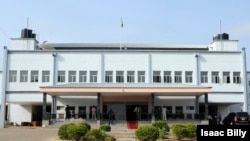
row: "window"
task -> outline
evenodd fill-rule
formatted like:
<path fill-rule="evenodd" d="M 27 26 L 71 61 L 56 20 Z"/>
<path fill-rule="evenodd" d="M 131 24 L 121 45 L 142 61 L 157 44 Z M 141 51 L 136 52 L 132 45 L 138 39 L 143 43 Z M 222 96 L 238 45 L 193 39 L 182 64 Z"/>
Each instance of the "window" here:
<path fill-rule="evenodd" d="M 138 71 L 138 83 L 145 83 L 145 71 Z"/>
<path fill-rule="evenodd" d="M 76 71 L 69 71 L 68 74 L 68 82 L 71 83 L 76 82 Z"/>
<path fill-rule="evenodd" d="M 87 82 L 87 71 L 79 71 L 79 82 Z"/>
<path fill-rule="evenodd" d="M 9 71 L 9 82 L 17 82 L 17 71 Z"/>
<path fill-rule="evenodd" d="M 42 71 L 42 82 L 50 82 L 50 71 Z"/>
<path fill-rule="evenodd" d="M 176 114 L 183 114 L 183 107 L 181 106 L 176 106 L 175 109 Z"/>
<path fill-rule="evenodd" d="M 201 72 L 201 83 L 208 83 L 208 72 Z"/>
<path fill-rule="evenodd" d="M 175 74 L 175 83 L 182 83 L 182 72 L 180 71 L 176 71 Z"/>
<path fill-rule="evenodd" d="M 97 71 L 90 71 L 90 81 L 91 83 L 96 82 L 97 82 Z"/>
<path fill-rule="evenodd" d="M 194 106 L 186 106 L 186 110 L 194 110 Z"/>
<path fill-rule="evenodd" d="M 127 82 L 130 83 L 134 83 L 135 81 L 135 72 L 133 71 L 127 71 Z"/>
<path fill-rule="evenodd" d="M 186 70 L 185 75 L 186 81 L 185 79 L 186 83 L 192 83 L 192 72 L 191 71 L 187 71 Z"/>
<path fill-rule="evenodd" d="M 26 71 L 22 70 L 21 72 L 20 70 L 20 82 L 28 82 L 28 71 Z"/>
<path fill-rule="evenodd" d="M 38 71 L 31 71 L 31 82 L 38 82 Z"/>
<path fill-rule="evenodd" d="M 164 71 L 164 83 L 171 83 L 172 82 L 171 79 L 172 81 L 171 76 L 171 71 Z"/>
<path fill-rule="evenodd" d="M 124 72 L 122 71 L 116 71 L 116 82 L 121 83 L 125 82 L 124 81 Z"/>
<path fill-rule="evenodd" d="M 108 83 L 112 83 L 113 81 L 113 71 L 106 71 L 105 74 L 105 82 Z"/>
<path fill-rule="evenodd" d="M 156 83 L 160 83 L 161 82 L 161 78 L 160 71 L 153 71 L 153 82 Z"/>
<path fill-rule="evenodd" d="M 240 72 L 233 72 L 233 83 L 240 84 L 241 82 Z"/>
<path fill-rule="evenodd" d="M 230 72 L 223 72 L 223 83 L 228 83 L 226 84 L 230 83 Z"/>
<path fill-rule="evenodd" d="M 212 72 L 212 83 L 219 83 L 219 72 Z"/>
<path fill-rule="evenodd" d="M 58 71 L 58 82 L 61 83 L 65 82 L 65 71 Z"/>

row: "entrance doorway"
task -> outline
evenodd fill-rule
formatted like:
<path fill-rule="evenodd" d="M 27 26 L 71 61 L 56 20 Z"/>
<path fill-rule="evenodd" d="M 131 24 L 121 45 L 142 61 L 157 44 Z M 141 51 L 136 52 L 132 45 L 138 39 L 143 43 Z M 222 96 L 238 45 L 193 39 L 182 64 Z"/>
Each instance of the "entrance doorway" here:
<path fill-rule="evenodd" d="M 127 104 L 126 107 L 126 119 L 127 121 L 142 120 L 147 120 L 149 116 L 148 113 L 148 105 L 143 103 L 139 103 L 141 104 Z"/>

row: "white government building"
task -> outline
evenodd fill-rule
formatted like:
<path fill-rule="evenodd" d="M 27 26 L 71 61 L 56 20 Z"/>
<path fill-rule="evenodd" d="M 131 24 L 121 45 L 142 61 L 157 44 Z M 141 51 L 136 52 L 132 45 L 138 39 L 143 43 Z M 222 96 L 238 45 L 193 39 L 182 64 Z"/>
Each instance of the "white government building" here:
<path fill-rule="evenodd" d="M 141 114 L 140 120 L 147 120 L 152 121 L 162 118 L 162 110 L 164 106 L 167 110 L 166 112 L 168 120 L 181 119 L 205 119 L 210 115 L 215 115 L 220 112 L 223 119 L 229 112 L 236 111 L 250 111 L 249 96 L 250 74 L 246 69 L 246 54 L 245 49 L 238 48 L 238 40 L 230 40 L 229 35 L 225 33 L 214 36 L 211 44 L 203 45 L 179 45 L 157 44 L 132 44 L 106 43 L 39 43 L 36 39 L 36 35 L 29 29 L 22 29 L 21 38 L 11 38 L 11 47 L 4 47 L 3 64 L 3 69 L 0 75 L 0 82 L 1 116 L 0 126 L 2 128 L 5 120 L 19 125 L 28 122 L 38 121 L 38 122 L 65 120 L 65 106 L 70 105 L 71 117 L 75 118 L 92 119 L 91 107 L 95 106 L 97 114 L 97 121 L 102 121 L 108 118 L 106 114 L 109 109 L 113 109 L 116 116 L 116 120 L 137 120 L 133 113 L 135 107 L 139 107 Z"/>

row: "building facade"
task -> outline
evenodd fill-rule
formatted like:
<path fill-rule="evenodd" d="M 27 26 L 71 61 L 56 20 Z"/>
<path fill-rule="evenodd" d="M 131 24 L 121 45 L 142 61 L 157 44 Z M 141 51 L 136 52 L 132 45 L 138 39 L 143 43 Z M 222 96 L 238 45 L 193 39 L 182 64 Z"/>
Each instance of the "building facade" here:
<path fill-rule="evenodd" d="M 41 121 L 46 119 L 65 120 L 65 106 L 69 104 L 72 118 L 78 118 L 89 119 L 93 118 L 92 109 L 95 108 L 97 116 L 96 119 L 101 121 L 107 118 L 106 114 L 109 109 L 113 109 L 117 120 L 153 120 L 162 118 L 162 110 L 164 106 L 167 110 L 167 119 L 174 119 L 178 118 L 187 119 L 206 119 L 208 115 L 215 115 L 219 111 L 224 118 L 230 111 L 248 111 L 249 107 L 249 80 L 247 80 L 245 49 L 239 49 L 237 40 L 229 40 L 229 35 L 224 33 L 214 37 L 212 43 L 207 45 L 176 45 L 154 44 L 124 44 L 124 45 L 109 43 L 45 43 L 39 44 L 34 35 L 28 36 L 22 34 L 21 38 L 11 38 L 11 47 L 4 49 L 4 60 L 1 83 L 1 125 L 3 125 L 3 121 L 7 120 L 19 125 L 23 122 Z M 140 108 L 140 117 L 134 117 L 134 110 L 136 106 Z"/>

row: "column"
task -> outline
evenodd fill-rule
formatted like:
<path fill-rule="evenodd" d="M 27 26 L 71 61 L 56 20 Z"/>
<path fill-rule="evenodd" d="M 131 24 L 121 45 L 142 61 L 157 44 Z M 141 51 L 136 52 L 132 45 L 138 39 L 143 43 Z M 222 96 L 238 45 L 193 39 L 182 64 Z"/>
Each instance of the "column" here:
<path fill-rule="evenodd" d="M 2 95 L 0 101 L 1 101 L 0 105 L 1 103 L 0 110 L 0 128 L 4 128 L 5 115 L 6 101 L 6 91 L 7 81 L 8 61 L 8 50 L 6 46 L 4 46 L 3 57 L 3 64 L 2 79 L 2 89 L 0 91 L 0 95 Z"/>
<path fill-rule="evenodd" d="M 208 96 L 207 92 L 204 96 L 205 108 L 205 120 L 208 119 Z"/>
<path fill-rule="evenodd" d="M 195 96 L 195 114 L 194 119 L 198 119 L 199 111 L 199 97 L 201 96 Z"/>
<path fill-rule="evenodd" d="M 46 108 L 47 94 L 45 93 L 43 93 L 43 109 L 42 107 L 43 111 L 42 112 L 43 116 L 43 120 L 47 120 L 46 112 Z"/>
<path fill-rule="evenodd" d="M 155 120 L 155 113 L 154 109 L 155 105 L 154 103 L 155 97 L 154 93 L 152 93 L 151 96 L 151 121 L 154 122 Z"/>
<path fill-rule="evenodd" d="M 52 114 L 52 119 L 56 119 L 57 115 L 56 114 L 56 96 L 52 96 L 52 106 L 51 104 L 52 108 L 51 112 Z"/>
<path fill-rule="evenodd" d="M 96 112 L 97 116 L 97 122 L 100 122 L 100 95 L 102 94 L 98 93 L 97 96 L 97 109 L 96 110 L 97 114 Z"/>

